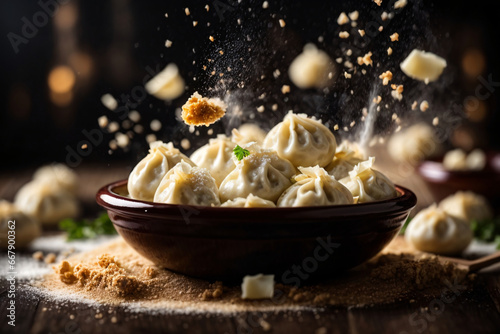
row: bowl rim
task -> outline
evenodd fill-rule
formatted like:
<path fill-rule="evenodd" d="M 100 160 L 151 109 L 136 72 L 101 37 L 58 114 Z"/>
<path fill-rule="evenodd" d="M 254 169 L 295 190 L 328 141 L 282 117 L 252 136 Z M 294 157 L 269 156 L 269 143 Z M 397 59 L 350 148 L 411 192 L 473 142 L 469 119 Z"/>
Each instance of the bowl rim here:
<path fill-rule="evenodd" d="M 245 208 L 237 207 L 214 207 L 158 203 L 128 198 L 118 194 L 113 190 L 127 185 L 129 180 L 125 179 L 110 183 L 100 188 L 96 195 L 96 202 L 105 209 L 129 215 L 142 216 L 147 215 L 153 217 L 179 216 L 185 212 L 202 212 L 210 215 L 215 219 L 219 217 L 226 220 L 228 216 L 235 216 L 244 212 L 246 220 L 266 214 L 266 221 L 274 217 L 280 220 L 284 218 L 299 221 L 307 217 L 320 219 L 326 217 L 333 218 L 359 217 L 382 214 L 386 215 L 397 214 L 410 210 L 416 206 L 417 198 L 415 194 L 407 188 L 395 184 L 396 189 L 400 196 L 394 198 L 366 203 L 322 206 L 284 207 Z M 254 224 L 260 224 L 259 219 Z"/>

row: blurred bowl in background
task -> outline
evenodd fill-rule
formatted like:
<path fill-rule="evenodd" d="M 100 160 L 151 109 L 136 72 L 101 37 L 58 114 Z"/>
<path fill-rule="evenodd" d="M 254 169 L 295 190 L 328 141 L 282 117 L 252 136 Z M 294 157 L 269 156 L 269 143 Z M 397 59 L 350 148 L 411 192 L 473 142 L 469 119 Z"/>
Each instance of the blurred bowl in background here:
<path fill-rule="evenodd" d="M 436 202 L 440 201 L 446 197 L 460 190 L 464 191 L 467 190 L 485 196 L 490 202 L 494 209 L 496 214 L 500 214 L 500 152 L 487 152 L 487 164 L 483 170 L 449 170 L 445 169 L 442 163 L 442 159 L 430 160 L 422 162 L 417 169 L 418 173 L 425 182 L 431 191 Z"/>

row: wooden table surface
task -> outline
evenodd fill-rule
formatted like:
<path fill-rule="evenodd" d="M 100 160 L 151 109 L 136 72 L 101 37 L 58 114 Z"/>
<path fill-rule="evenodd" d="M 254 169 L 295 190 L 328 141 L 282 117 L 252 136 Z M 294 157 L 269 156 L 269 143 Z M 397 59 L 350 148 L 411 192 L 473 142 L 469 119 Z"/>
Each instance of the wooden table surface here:
<path fill-rule="evenodd" d="M 420 298 L 416 295 L 414 303 L 402 302 L 383 306 L 342 308 L 334 307 L 320 308 L 298 311 L 219 313 L 209 313 L 191 314 L 184 312 L 166 312 L 157 314 L 134 312 L 122 307 L 84 304 L 72 302 L 59 303 L 44 296 L 28 291 L 23 283 L 18 283 L 16 292 L 17 318 L 15 327 L 8 326 L 5 314 L 9 301 L 6 278 L 0 276 L 0 333 L 153 333 L 158 332 L 181 333 L 349 333 L 357 334 L 378 333 L 500 333 L 500 273 L 479 274 L 474 289 L 459 293 L 454 300 L 444 302 L 439 298 Z M 131 167 L 123 165 L 106 168 L 90 165 L 76 170 L 85 181 L 80 196 L 90 211 L 99 209 L 93 204 L 95 191 L 104 184 L 122 178 L 126 178 Z M 0 175 L 0 198 L 11 199 L 18 188 L 30 178 L 32 170 L 6 175 Z M 396 181 L 415 190 L 419 199 L 419 207 L 424 207 L 433 201 L 420 181 L 416 178 L 406 178 L 405 182 L 397 179 L 397 175 L 391 175 Z M 2 255 L 2 260 L 6 266 L 6 257 Z"/>

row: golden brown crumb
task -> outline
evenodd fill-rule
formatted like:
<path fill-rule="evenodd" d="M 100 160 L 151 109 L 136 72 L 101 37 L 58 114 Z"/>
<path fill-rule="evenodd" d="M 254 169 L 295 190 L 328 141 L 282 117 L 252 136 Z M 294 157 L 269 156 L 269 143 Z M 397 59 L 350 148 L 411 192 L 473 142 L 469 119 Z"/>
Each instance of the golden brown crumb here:
<path fill-rule="evenodd" d="M 363 56 L 362 61 L 364 65 L 368 65 L 373 66 L 373 62 L 371 58 L 372 54 L 372 52 L 369 52 Z M 359 63 L 359 60 L 358 61 Z"/>
<path fill-rule="evenodd" d="M 383 80 L 383 85 L 388 85 L 389 81 L 392 80 L 393 75 L 391 71 L 387 71 L 383 73 L 378 77 Z"/>
<path fill-rule="evenodd" d="M 44 259 L 43 252 L 39 251 L 38 251 L 34 253 L 33 252 L 32 258 L 36 260 L 41 261 Z"/>
<path fill-rule="evenodd" d="M 374 2 L 379 6 L 381 6 L 382 2 L 382 0 L 373 0 L 373 2 Z"/>
<path fill-rule="evenodd" d="M 188 9 L 186 6 L 185 11 L 186 16 L 189 16 L 190 14 L 190 12 L 189 7 Z"/>
<path fill-rule="evenodd" d="M 383 31 L 383 26 L 379 26 L 378 30 L 381 32 Z"/>
<path fill-rule="evenodd" d="M 198 23 L 198 21 L 193 21 L 193 27 L 196 27 Z"/>
<path fill-rule="evenodd" d="M 349 33 L 346 31 L 342 31 L 339 33 L 339 37 L 345 39 L 349 37 Z"/>
<path fill-rule="evenodd" d="M 284 28 L 286 24 L 284 20 L 282 18 L 281 20 L 280 18 L 279 23 L 282 28 Z"/>
<path fill-rule="evenodd" d="M 429 108 L 429 103 L 425 100 L 421 102 L 420 107 L 420 109 L 423 113 L 424 112 Z"/>
<path fill-rule="evenodd" d="M 147 267 L 144 267 L 143 273 L 146 277 L 150 279 L 154 278 L 157 274 L 157 271 L 153 268 L 149 266 L 145 266 Z"/>
<path fill-rule="evenodd" d="M 412 110 L 416 110 L 416 109 L 418 105 L 417 101 L 414 101 L 412 104 L 411 108 Z"/>
<path fill-rule="evenodd" d="M 359 31 L 358 29 L 358 31 L 361 37 L 362 35 L 362 38 L 365 34 L 365 31 L 360 29 Z"/>
<path fill-rule="evenodd" d="M 208 99 L 203 97 L 199 94 L 196 91 L 191 97 L 182 107 L 182 118 L 186 124 L 191 125 L 198 126 L 203 125 L 207 126 L 214 123 L 225 115 L 225 106 L 223 102 L 212 99 Z"/>
<path fill-rule="evenodd" d="M 345 78 L 349 79 L 353 76 L 352 75 L 346 72 L 344 72 L 344 74 Z"/>
<path fill-rule="evenodd" d="M 373 99 L 373 103 L 379 104 L 381 102 L 382 98 L 381 96 L 377 96 L 377 97 Z"/>
<path fill-rule="evenodd" d="M 349 21 L 349 19 L 345 12 L 342 12 L 339 16 L 337 20 L 337 22 L 339 25 L 343 25 L 348 23 Z"/>
<path fill-rule="evenodd" d="M 44 261 L 45 263 L 50 264 L 54 263 L 56 259 L 56 254 L 52 253 L 50 253 L 45 256 Z"/>
<path fill-rule="evenodd" d="M 392 42 L 397 41 L 399 41 L 399 34 L 397 33 L 395 33 L 391 35 L 390 38 Z"/>
<path fill-rule="evenodd" d="M 397 85 L 393 84 L 392 83 L 391 88 L 394 90 L 398 93 L 400 94 L 402 93 L 404 89 L 403 85 Z"/>
<path fill-rule="evenodd" d="M 283 85 L 281 90 L 283 94 L 289 93 L 290 91 L 290 86 L 288 85 Z"/>
<path fill-rule="evenodd" d="M 208 12 L 210 7 L 209 7 L 208 3 L 205 7 L 206 11 Z"/>
<path fill-rule="evenodd" d="M 167 39 L 165 43 L 165 45 L 168 49 L 169 48 L 172 46 L 172 41 L 171 41 Z"/>
<path fill-rule="evenodd" d="M 433 125 L 436 126 L 439 124 L 439 118 L 437 117 L 435 117 L 432 122 Z"/>
<path fill-rule="evenodd" d="M 407 0 L 399 0 L 395 2 L 394 7 L 396 9 L 405 7 L 407 4 Z"/>
<path fill-rule="evenodd" d="M 387 50 L 387 54 L 390 56 L 391 54 L 392 56 L 393 50 L 390 46 Z"/>
<path fill-rule="evenodd" d="M 339 126 L 337 123 L 334 127 L 334 130 L 337 131 L 339 130 Z"/>
<path fill-rule="evenodd" d="M 214 40 L 215 40 L 213 36 L 209 36 L 209 40 L 212 42 L 214 42 Z"/>
<path fill-rule="evenodd" d="M 356 21 L 359 17 L 359 13 L 358 11 L 354 11 L 348 14 L 349 18 L 353 21 Z"/>

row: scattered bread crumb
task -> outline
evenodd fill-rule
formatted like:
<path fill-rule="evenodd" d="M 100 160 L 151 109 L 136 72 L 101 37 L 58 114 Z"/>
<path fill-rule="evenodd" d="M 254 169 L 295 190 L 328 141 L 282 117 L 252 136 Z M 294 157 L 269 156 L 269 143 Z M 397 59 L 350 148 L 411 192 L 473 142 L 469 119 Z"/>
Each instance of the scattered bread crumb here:
<path fill-rule="evenodd" d="M 387 50 L 387 54 L 390 56 L 391 54 L 392 56 L 393 50 L 390 46 Z"/>
<path fill-rule="evenodd" d="M 362 38 L 365 34 L 365 31 L 360 29 L 361 30 L 358 30 L 359 33 Z"/>
<path fill-rule="evenodd" d="M 43 252 L 41 251 L 36 251 L 36 252 L 32 254 L 32 258 L 36 260 L 41 261 L 44 259 Z"/>
<path fill-rule="evenodd" d="M 397 41 L 399 41 L 399 34 L 397 33 L 395 33 L 391 35 L 390 38 L 392 42 Z"/>
<path fill-rule="evenodd" d="M 393 75 L 391 71 L 387 71 L 383 73 L 378 77 L 383 80 L 383 85 L 388 85 L 389 81 L 392 80 Z"/>
<path fill-rule="evenodd" d="M 353 76 L 352 75 L 346 72 L 344 72 L 344 77 L 348 79 L 349 79 Z"/>
<path fill-rule="evenodd" d="M 349 22 L 349 18 L 346 14 L 345 12 L 342 12 L 339 16 L 337 20 L 337 22 L 339 25 L 343 25 L 348 23 Z"/>
<path fill-rule="evenodd" d="M 281 89 L 282 93 L 285 94 L 289 93 L 290 91 L 290 86 L 288 85 L 283 85 Z"/>
<path fill-rule="evenodd" d="M 382 98 L 380 95 L 375 98 L 373 98 L 373 103 L 379 104 L 382 100 Z"/>
<path fill-rule="evenodd" d="M 414 101 L 411 106 L 412 111 L 413 110 L 416 110 L 418 105 L 417 101 Z"/>
<path fill-rule="evenodd" d="M 222 101 L 218 99 L 210 99 L 203 97 L 199 94 L 196 91 L 191 97 L 182 107 L 182 118 L 186 124 L 191 125 L 198 126 L 203 125 L 207 126 L 214 123 L 225 115 L 226 107 Z"/>
<path fill-rule="evenodd" d="M 387 12 L 384 11 L 381 15 L 381 19 L 384 21 L 385 21 L 387 20 L 389 16 Z"/>
<path fill-rule="evenodd" d="M 429 103 L 425 100 L 421 102 L 420 107 L 420 109 L 423 113 L 424 112 L 429 108 Z"/>
<path fill-rule="evenodd" d="M 169 48 L 172 46 L 172 41 L 171 41 L 167 39 L 165 43 L 165 45 L 168 49 Z"/>
<path fill-rule="evenodd" d="M 373 62 L 371 58 L 372 54 L 372 52 L 369 52 L 363 56 L 362 61 L 364 65 L 368 65 L 373 66 Z"/>
<path fill-rule="evenodd" d="M 437 117 L 435 117 L 432 122 L 433 125 L 436 126 L 439 124 L 439 118 Z"/>
<path fill-rule="evenodd" d="M 185 11 L 186 16 L 189 16 L 190 14 L 190 12 L 189 7 L 188 9 L 186 6 Z"/>
<path fill-rule="evenodd" d="M 214 42 L 214 40 L 215 40 L 213 36 L 209 36 L 209 40 L 212 42 Z"/>
<path fill-rule="evenodd" d="M 56 259 L 56 254 L 52 253 L 50 253 L 45 256 L 44 261 L 45 263 L 50 264 L 54 263 Z"/>
<path fill-rule="evenodd" d="M 282 18 L 281 20 L 280 18 L 279 23 L 282 28 L 284 28 L 286 24 L 284 20 Z"/>
<path fill-rule="evenodd" d="M 264 9 L 266 9 L 270 6 L 269 5 L 268 1 L 264 1 L 262 5 L 263 10 Z"/>
<path fill-rule="evenodd" d="M 359 17 L 359 13 L 358 11 L 354 11 L 348 14 L 349 18 L 353 21 L 356 21 Z"/>
<path fill-rule="evenodd" d="M 395 2 L 394 7 L 396 9 L 402 8 L 406 6 L 407 4 L 407 0 L 399 0 Z"/>
<path fill-rule="evenodd" d="M 345 39 L 349 37 L 349 33 L 346 31 L 342 31 L 339 33 L 339 37 Z"/>
<path fill-rule="evenodd" d="M 373 2 L 377 4 L 379 6 L 381 6 L 382 2 L 382 0 L 373 0 Z"/>

